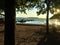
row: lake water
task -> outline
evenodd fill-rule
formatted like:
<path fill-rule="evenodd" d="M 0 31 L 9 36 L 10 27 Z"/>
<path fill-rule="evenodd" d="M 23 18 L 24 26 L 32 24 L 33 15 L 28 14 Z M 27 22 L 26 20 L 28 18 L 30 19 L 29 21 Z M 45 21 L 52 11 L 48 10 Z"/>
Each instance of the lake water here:
<path fill-rule="evenodd" d="M 16 22 L 18 23 L 22 23 L 24 22 L 18 22 L 21 21 L 23 19 L 23 21 L 27 21 L 25 22 L 23 23 L 27 24 L 46 24 L 46 19 L 43 18 L 16 18 Z M 49 25 L 51 23 L 50 19 L 49 21 Z"/>

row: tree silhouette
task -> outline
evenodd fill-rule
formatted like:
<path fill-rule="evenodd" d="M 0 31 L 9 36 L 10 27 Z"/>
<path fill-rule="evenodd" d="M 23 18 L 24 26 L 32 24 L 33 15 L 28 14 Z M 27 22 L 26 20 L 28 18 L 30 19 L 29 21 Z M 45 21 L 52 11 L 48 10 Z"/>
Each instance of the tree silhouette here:
<path fill-rule="evenodd" d="M 5 8 L 5 0 L 0 0 L 0 15 L 2 15 L 1 12 L 3 12 Z"/>
<path fill-rule="evenodd" d="M 30 10 L 30 9 L 35 7 L 39 9 L 39 11 L 37 13 L 38 15 L 42 13 L 43 14 L 47 11 L 44 4 L 46 4 L 46 1 L 48 1 L 50 1 L 50 9 L 49 9 L 52 14 L 54 12 L 54 8 L 60 8 L 59 3 L 60 5 L 60 0 L 48 0 L 44 1 L 46 0 L 16 0 L 16 7 L 19 11 L 20 9 L 20 13 L 21 12 L 27 13 L 25 11 L 26 9 Z"/>
<path fill-rule="evenodd" d="M 37 15 L 40 15 L 40 14 L 45 14 L 46 12 L 47 16 L 46 16 L 46 36 L 43 38 L 43 40 L 46 38 L 48 38 L 49 35 L 49 11 L 50 13 L 54 14 L 54 12 L 55 10 L 54 9 L 60 8 L 60 5 L 59 4 L 60 4 L 60 1 L 59 0 L 26 0 L 24 1 L 24 0 L 21 1 L 21 0 L 16 1 L 16 4 L 17 4 L 16 7 L 17 7 L 18 11 L 26 13 L 26 11 L 25 10 L 27 9 L 29 10 L 33 8 L 36 7 L 39 11 L 37 12 Z M 18 6 L 17 6 L 18 5 Z M 43 41 L 42 42 L 43 42 Z"/>
<path fill-rule="evenodd" d="M 0 10 L 4 10 L 5 6 L 4 8 L 5 4 L 5 0 L 0 0 Z"/>
<path fill-rule="evenodd" d="M 48 27 L 48 12 L 49 12 L 49 10 L 53 13 L 54 12 L 54 8 L 60 8 L 60 5 L 59 4 L 60 4 L 60 0 L 46 0 L 47 2 L 45 2 L 45 0 L 42 1 L 42 0 L 17 0 L 15 1 L 15 8 L 17 8 L 17 11 L 23 12 L 26 13 L 26 9 L 27 9 L 29 10 L 35 7 L 38 8 L 39 11 L 36 13 L 39 15 L 42 13 L 43 14 L 46 13 L 47 10 L 47 20 L 46 20 L 47 21 L 47 27 Z M 15 28 L 15 9 L 14 9 L 14 0 L 11 0 L 11 1 L 10 0 L 6 0 L 7 3 L 6 3 L 6 7 L 4 7 L 4 3 L 5 1 L 4 0 L 0 0 L 0 11 L 2 9 L 3 11 L 5 11 L 6 14 L 5 15 L 6 16 L 6 20 L 5 20 L 6 22 L 5 23 L 8 23 L 5 25 L 6 27 L 5 28 L 7 29 L 5 31 L 6 33 L 5 33 L 5 38 L 6 38 L 6 40 L 8 40 L 6 43 L 7 45 L 14 45 L 14 44 L 12 44 L 13 42 L 11 42 L 11 40 L 14 40 L 14 37 L 11 37 L 14 36 L 14 28 Z M 45 8 L 45 6 L 44 6 L 45 3 L 47 5 L 47 8 Z M 51 1 L 51 6 L 50 6 L 50 2 L 49 1 Z M 47 32 L 48 32 L 48 29 L 47 29 Z M 11 40 L 9 38 L 11 38 Z M 8 44 L 9 42 L 10 44 Z M 11 35 L 8 34 L 11 34 Z M 50 8 L 50 7 L 52 7 Z M 4 9 L 4 8 L 6 8 Z M 8 30 L 10 30 L 8 31 Z M 11 35 L 13 35 L 11 36 Z M 6 36 L 8 36 L 6 37 Z M 8 37 L 8 39 L 7 38 Z M 7 1 L 8 1 L 8 2 Z M 12 3 L 11 2 L 12 2 Z M 10 7 L 11 6 L 11 7 Z M 50 9 L 51 9 L 51 10 Z M 9 15 L 9 16 L 8 16 Z M 48 33 L 47 33 L 48 34 Z M 9 41 L 10 40 L 10 41 Z"/>

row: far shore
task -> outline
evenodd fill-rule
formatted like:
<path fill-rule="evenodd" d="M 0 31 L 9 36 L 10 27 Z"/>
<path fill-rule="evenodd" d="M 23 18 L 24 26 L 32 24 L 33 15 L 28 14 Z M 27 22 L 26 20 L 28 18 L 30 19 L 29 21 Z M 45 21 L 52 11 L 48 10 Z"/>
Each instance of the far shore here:
<path fill-rule="evenodd" d="M 17 24 L 15 25 L 20 25 L 31 26 L 47 26 L 43 24 Z"/>

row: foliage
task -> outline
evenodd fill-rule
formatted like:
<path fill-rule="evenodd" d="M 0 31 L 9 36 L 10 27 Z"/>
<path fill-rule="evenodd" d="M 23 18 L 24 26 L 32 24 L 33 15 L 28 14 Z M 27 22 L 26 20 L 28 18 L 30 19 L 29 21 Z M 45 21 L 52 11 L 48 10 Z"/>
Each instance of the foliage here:
<path fill-rule="evenodd" d="M 5 6 L 4 8 L 5 1 L 4 0 L 0 0 L 0 10 L 4 10 Z"/>
<path fill-rule="evenodd" d="M 60 8 L 60 4 L 59 6 L 60 2 L 60 0 L 21 0 L 16 0 L 16 5 L 17 11 L 23 12 L 26 13 L 26 11 L 24 10 L 28 9 L 29 10 L 35 7 L 39 10 L 37 13 L 38 15 L 46 13 L 47 9 L 46 5 L 46 1 L 48 1 L 49 2 L 50 1 L 50 4 L 49 4 L 50 8 L 51 9 L 49 9 L 51 13 L 54 13 L 54 8 Z"/>
<path fill-rule="evenodd" d="M 47 7 L 46 8 L 46 4 L 45 0 L 15 0 L 15 4 L 17 11 L 23 12 L 26 13 L 26 9 L 30 10 L 31 9 L 35 7 L 36 8 L 39 10 L 37 13 L 39 16 L 42 12 L 42 14 L 46 13 Z M 54 13 L 54 8 L 60 8 L 60 0 L 46 0 L 46 1 L 50 1 L 50 12 L 53 13 Z M 4 8 L 5 1 L 4 0 L 0 0 L 0 13 L 2 9 L 3 11 L 5 7 Z"/>
<path fill-rule="evenodd" d="M 52 0 L 53 6 L 56 8 L 60 8 L 60 0 Z"/>
<path fill-rule="evenodd" d="M 28 9 L 29 10 L 33 8 L 37 5 L 39 5 L 40 1 L 38 0 L 16 0 L 16 7 L 18 10 L 19 12 L 19 9 L 21 13 L 22 12 L 26 13 L 25 10 Z"/>
<path fill-rule="evenodd" d="M 5 15 L 1 13 L 5 11 L 4 10 L 5 6 L 4 8 L 5 1 L 4 0 L 0 0 L 0 15 Z"/>

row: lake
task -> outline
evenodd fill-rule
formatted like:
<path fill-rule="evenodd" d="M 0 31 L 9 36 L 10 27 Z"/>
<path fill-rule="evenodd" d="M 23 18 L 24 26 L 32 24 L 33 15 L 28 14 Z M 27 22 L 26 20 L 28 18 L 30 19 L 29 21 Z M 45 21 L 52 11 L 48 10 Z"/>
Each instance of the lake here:
<path fill-rule="evenodd" d="M 19 17 L 21 18 L 17 17 L 16 19 L 16 23 L 21 24 L 46 24 L 46 19 L 44 18 L 37 18 L 31 17 L 27 18 Z M 51 24 L 51 21 L 49 19 L 49 24 Z"/>

